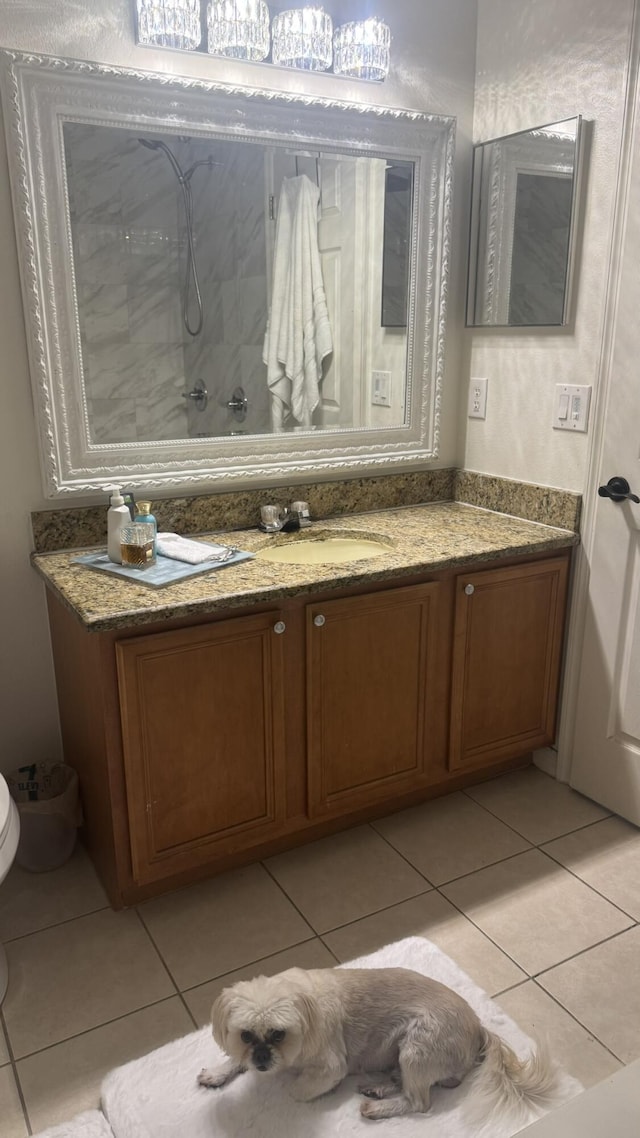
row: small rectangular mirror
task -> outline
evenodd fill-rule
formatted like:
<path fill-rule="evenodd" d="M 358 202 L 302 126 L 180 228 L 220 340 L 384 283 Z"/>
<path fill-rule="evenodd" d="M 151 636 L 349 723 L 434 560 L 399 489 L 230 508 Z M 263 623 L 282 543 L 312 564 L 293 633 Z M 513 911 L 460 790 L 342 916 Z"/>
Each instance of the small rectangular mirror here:
<path fill-rule="evenodd" d="M 475 145 L 473 160 L 471 224 L 466 326 L 475 327 L 510 327 L 563 326 L 569 322 L 572 266 L 574 249 L 581 147 L 582 120 L 579 116 Z"/>

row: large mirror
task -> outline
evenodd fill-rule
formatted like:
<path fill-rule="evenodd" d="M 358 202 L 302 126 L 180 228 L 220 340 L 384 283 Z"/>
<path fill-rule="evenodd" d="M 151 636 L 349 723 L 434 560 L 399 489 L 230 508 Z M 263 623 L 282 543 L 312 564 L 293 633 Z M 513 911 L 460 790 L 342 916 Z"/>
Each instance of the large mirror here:
<path fill-rule="evenodd" d="M 449 245 L 453 119 L 242 88 L 4 52 L 3 77 L 14 200 L 46 494 L 86 493 L 112 480 L 134 486 L 187 487 L 193 483 L 253 484 L 309 472 L 407 464 L 436 456 Z"/>
<path fill-rule="evenodd" d="M 569 322 L 581 150 L 582 121 L 580 116 L 482 143 L 474 147 L 467 325 L 477 327 L 563 326 Z"/>

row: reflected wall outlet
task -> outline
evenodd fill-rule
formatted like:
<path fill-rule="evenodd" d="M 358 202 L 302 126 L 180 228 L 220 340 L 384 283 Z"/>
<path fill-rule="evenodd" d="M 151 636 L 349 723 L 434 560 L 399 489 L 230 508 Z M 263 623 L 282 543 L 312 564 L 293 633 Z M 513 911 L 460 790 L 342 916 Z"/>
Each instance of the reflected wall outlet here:
<path fill-rule="evenodd" d="M 375 370 L 371 372 L 371 379 L 372 393 L 371 400 L 374 405 L 391 406 L 391 372 Z"/>
<path fill-rule="evenodd" d="M 555 388 L 555 397 L 553 417 L 553 428 L 558 429 L 586 432 L 587 428 L 591 391 L 591 386 L 557 384 Z"/>
<path fill-rule="evenodd" d="M 468 408 L 468 417 L 472 418 L 485 419 L 486 415 L 487 387 L 488 383 L 487 378 L 472 378 L 470 382 Z"/>

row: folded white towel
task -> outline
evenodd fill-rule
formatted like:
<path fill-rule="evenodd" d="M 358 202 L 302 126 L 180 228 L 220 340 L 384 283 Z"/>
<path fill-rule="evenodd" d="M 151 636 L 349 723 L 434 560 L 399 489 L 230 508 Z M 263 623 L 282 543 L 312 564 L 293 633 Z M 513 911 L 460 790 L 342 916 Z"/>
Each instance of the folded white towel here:
<path fill-rule="evenodd" d="M 158 553 L 162 556 L 195 565 L 207 561 L 219 562 L 228 560 L 235 554 L 236 550 L 226 545 L 201 542 L 184 538 L 174 533 L 158 533 L 156 547 Z"/>

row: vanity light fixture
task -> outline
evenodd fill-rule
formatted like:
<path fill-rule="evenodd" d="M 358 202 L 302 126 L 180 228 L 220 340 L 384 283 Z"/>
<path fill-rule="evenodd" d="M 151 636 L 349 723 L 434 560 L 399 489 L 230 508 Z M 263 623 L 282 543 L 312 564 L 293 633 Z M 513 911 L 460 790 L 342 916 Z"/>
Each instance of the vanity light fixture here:
<path fill-rule="evenodd" d="M 208 53 L 258 62 L 265 59 L 270 49 L 270 22 L 269 11 L 265 0 L 210 0 L 207 11 Z"/>
<path fill-rule="evenodd" d="M 333 26 L 331 16 L 320 7 L 305 7 L 283 11 L 274 17 L 272 25 L 272 62 L 277 65 L 308 70 L 327 71 L 332 65 L 332 38 Z"/>
<path fill-rule="evenodd" d="M 383 81 L 389 73 L 390 45 L 390 27 L 377 17 L 371 17 L 361 21 L 348 22 L 336 28 L 333 41 L 334 57 L 334 74 L 368 80 Z"/>
<path fill-rule="evenodd" d="M 137 42 L 141 44 L 187 50 L 197 50 L 202 39 L 200 0 L 136 0 L 137 28 Z"/>

